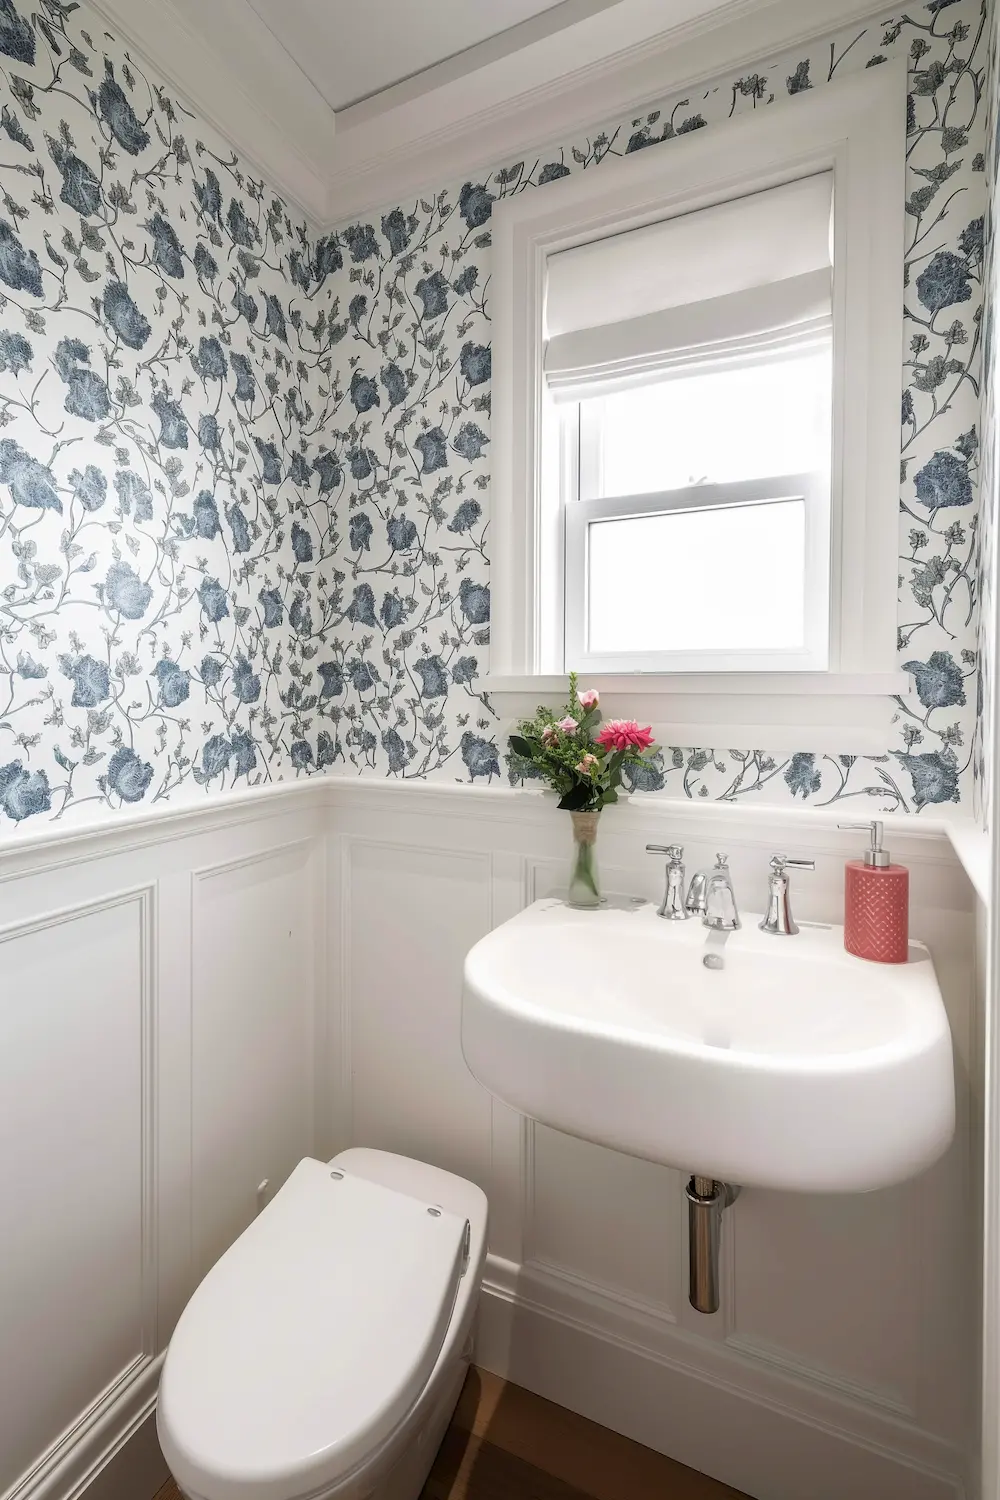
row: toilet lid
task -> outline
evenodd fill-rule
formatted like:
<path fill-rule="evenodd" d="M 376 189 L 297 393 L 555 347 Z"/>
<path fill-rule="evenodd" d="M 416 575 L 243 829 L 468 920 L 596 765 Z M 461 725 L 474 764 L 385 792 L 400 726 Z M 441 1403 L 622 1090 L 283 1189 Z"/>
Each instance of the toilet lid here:
<path fill-rule="evenodd" d="M 374 1452 L 402 1421 L 428 1381 L 446 1333 L 464 1263 L 466 1219 L 360 1177 L 309 1159 L 301 1161 L 278 1194 L 208 1274 L 185 1309 L 170 1343 L 160 1388 L 158 1424 L 167 1459 L 181 1485 L 207 1500 L 291 1500 L 313 1494 L 342 1477 Z"/>

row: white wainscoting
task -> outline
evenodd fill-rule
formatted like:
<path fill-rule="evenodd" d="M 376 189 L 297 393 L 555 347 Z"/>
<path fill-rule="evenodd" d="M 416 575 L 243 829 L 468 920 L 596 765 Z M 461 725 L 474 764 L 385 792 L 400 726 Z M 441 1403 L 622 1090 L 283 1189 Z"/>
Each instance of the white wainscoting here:
<path fill-rule="evenodd" d="M 0 1252 L 0 1337 L 6 1384 L 0 1408 L 0 1492 L 15 1500 L 73 1500 L 150 1412 L 165 1342 L 194 1284 L 301 1156 L 364 1143 L 422 1157 L 480 1182 L 491 1198 L 491 1245 L 477 1355 L 490 1368 L 765 1500 L 976 1500 L 968 1481 L 975 1437 L 979 1128 L 980 1020 L 974 990 L 975 896 L 943 833 L 912 819 L 892 827 L 893 854 L 911 867 L 913 933 L 930 943 L 948 1004 L 958 1056 L 959 1134 L 946 1160 L 913 1183 L 866 1197 L 825 1198 L 746 1191 L 726 1220 L 723 1310 L 707 1319 L 687 1305 L 683 1173 L 632 1159 L 528 1123 L 489 1097 L 465 1070 L 460 1043 L 461 959 L 475 938 L 565 877 L 567 821 L 538 795 L 330 777 L 61 837 L 50 832 L 0 848 L 0 1182 L 5 1210 Z M 726 847 L 745 913 L 763 905 L 767 857 L 777 848 L 817 859 L 816 873 L 796 878 L 796 912 L 809 920 L 840 919 L 843 863 L 859 841 L 826 815 L 638 801 L 605 815 L 599 847 L 608 888 L 659 897 L 663 860 L 644 854 L 644 842 L 683 841 L 692 869 Z"/>
<path fill-rule="evenodd" d="M 323 923 L 325 911 L 325 819 L 322 791 L 305 786 L 292 792 L 59 839 L 17 842 L 0 852 L 0 1192 L 4 1207 L 0 1237 L 0 1356 L 0 1492 L 14 1500 L 73 1500 L 146 1419 L 154 1403 L 160 1360 L 178 1313 L 202 1273 L 254 1215 L 261 1180 L 276 1188 L 301 1156 L 323 1150 L 319 1048 L 326 1033 Z"/>

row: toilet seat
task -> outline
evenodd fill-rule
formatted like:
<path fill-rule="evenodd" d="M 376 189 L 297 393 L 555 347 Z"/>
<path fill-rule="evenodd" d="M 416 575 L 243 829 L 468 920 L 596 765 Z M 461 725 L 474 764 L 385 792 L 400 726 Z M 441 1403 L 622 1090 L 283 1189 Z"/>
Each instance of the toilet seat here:
<path fill-rule="evenodd" d="M 427 1383 L 446 1334 L 467 1255 L 469 1224 L 463 1216 L 353 1173 L 308 1159 L 301 1161 L 277 1195 L 209 1273 L 186 1307 L 172 1338 L 160 1388 L 159 1429 L 166 1459 L 185 1491 L 204 1500 L 303 1500 L 333 1488 L 393 1435 Z"/>

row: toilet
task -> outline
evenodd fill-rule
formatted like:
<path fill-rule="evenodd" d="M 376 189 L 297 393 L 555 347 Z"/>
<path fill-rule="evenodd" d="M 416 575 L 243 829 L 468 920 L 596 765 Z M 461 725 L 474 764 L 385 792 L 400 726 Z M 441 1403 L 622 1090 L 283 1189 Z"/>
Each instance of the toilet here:
<path fill-rule="evenodd" d="M 480 1188 L 445 1171 L 390 1153 L 355 1147 L 326 1163 L 307 1158 L 202 1281 L 181 1316 L 166 1354 L 158 1396 L 157 1427 L 162 1452 L 184 1496 L 198 1500 L 417 1500 L 454 1410 L 471 1358 L 473 1325 L 486 1251 L 487 1201 Z"/>

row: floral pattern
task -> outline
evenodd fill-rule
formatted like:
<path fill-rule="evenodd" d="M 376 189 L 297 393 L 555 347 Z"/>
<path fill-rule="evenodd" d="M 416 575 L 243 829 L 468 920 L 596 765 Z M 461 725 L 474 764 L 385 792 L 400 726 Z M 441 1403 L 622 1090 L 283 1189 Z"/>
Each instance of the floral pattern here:
<path fill-rule="evenodd" d="M 623 122 L 316 237 L 138 60 L 72 2 L 0 3 L 0 833 L 29 821 L 130 808 L 325 770 L 492 782 L 504 773 L 497 721 L 478 683 L 489 665 L 490 217 L 496 200 L 623 157 L 899 55 L 909 58 L 906 337 L 901 408 L 900 660 L 914 676 L 884 757 L 868 759 L 727 749 L 668 749 L 633 772 L 634 790 L 732 800 L 751 795 L 817 803 L 862 796 L 878 807 L 914 811 L 969 796 L 979 687 L 976 630 L 985 573 L 977 524 L 985 193 L 984 21 L 979 0 L 938 0 L 727 77 Z"/>

